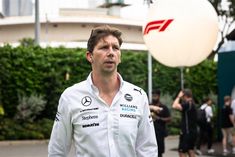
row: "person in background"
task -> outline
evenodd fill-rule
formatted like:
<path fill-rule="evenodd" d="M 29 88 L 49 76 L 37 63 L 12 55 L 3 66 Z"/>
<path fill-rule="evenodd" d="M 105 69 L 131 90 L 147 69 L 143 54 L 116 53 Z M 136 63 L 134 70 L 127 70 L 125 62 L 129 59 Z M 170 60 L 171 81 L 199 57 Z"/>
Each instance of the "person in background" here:
<path fill-rule="evenodd" d="M 192 93 L 190 89 L 185 89 L 181 91 L 180 91 L 174 101 L 172 105 L 173 108 L 180 111 L 182 116 L 181 121 L 181 131 L 179 139 L 179 149 L 178 147 L 179 155 L 181 157 L 186 157 L 187 155 L 190 157 L 195 157 L 195 153 L 194 150 L 197 134 L 197 112 L 196 107 L 194 103 Z"/>
<path fill-rule="evenodd" d="M 235 122 L 235 99 L 232 100 L 231 107 L 233 112 L 233 117 Z M 229 142 L 232 143 L 233 141 L 235 141 L 235 128 L 233 128 L 233 130 L 232 130 L 232 136 L 230 137 L 230 141 Z M 235 143 L 235 142 L 234 143 Z"/>
<path fill-rule="evenodd" d="M 229 137 L 233 134 L 234 130 L 235 123 L 233 115 L 233 112 L 231 106 L 231 97 L 229 96 L 224 96 L 224 105 L 221 111 L 221 117 L 222 121 L 221 125 L 223 137 L 222 142 L 223 150 L 223 154 L 226 155 L 229 153 L 228 148 L 227 150 L 227 145 Z M 232 153 L 235 154 L 235 139 L 233 139 L 232 142 L 233 148 Z"/>
<path fill-rule="evenodd" d="M 162 157 L 164 152 L 165 152 L 165 137 L 169 136 L 168 135 L 168 134 L 166 126 L 167 123 L 170 122 L 171 119 L 170 112 L 167 106 L 161 103 L 160 98 L 161 93 L 159 89 L 158 89 L 154 91 L 153 90 L 152 97 L 152 103 L 150 106 L 150 110 L 153 117 L 154 122 L 154 126 L 157 140 L 158 148 L 158 157 Z M 157 108 L 157 111 L 155 111 L 155 108 Z"/>
<path fill-rule="evenodd" d="M 65 157 L 68 155 L 72 142 L 75 146 L 75 156 L 80 157 L 157 157 L 158 152 L 156 139 L 154 130 L 153 121 L 150 115 L 150 111 L 148 99 L 146 93 L 140 88 L 123 80 L 122 76 L 117 72 L 117 68 L 121 60 L 121 52 L 120 48 L 122 43 L 121 33 L 118 29 L 105 25 L 93 29 L 87 44 L 86 58 L 91 65 L 92 70 L 87 79 L 68 88 L 63 92 L 60 98 L 57 112 L 48 147 L 48 157 Z"/>
<path fill-rule="evenodd" d="M 207 138 L 207 151 L 209 154 L 214 153 L 214 149 L 212 149 L 213 137 L 213 126 L 212 121 L 213 115 L 212 104 L 212 100 L 210 98 L 206 98 L 204 101 L 204 102 L 200 107 L 201 110 L 205 110 L 205 113 L 206 119 L 205 123 L 200 123 L 199 126 L 199 137 L 196 146 L 196 152 L 199 156 L 200 155 L 202 154 L 200 150 L 201 145 L 203 140 L 206 138 Z"/>

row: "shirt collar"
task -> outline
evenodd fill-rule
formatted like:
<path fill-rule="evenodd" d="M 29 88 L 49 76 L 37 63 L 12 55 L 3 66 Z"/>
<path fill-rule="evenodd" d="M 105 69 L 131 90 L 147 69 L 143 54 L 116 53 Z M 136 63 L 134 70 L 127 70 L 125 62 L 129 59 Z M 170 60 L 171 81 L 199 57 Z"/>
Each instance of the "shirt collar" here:
<path fill-rule="evenodd" d="M 93 84 L 92 77 L 92 73 L 91 71 L 87 78 L 87 81 L 89 85 L 90 88 L 91 86 L 91 90 L 95 91 L 95 93 L 98 93 L 98 88 Z M 118 77 L 120 82 L 120 86 L 119 91 L 122 91 L 122 86 L 123 88 L 124 81 L 121 75 L 118 73 Z"/>

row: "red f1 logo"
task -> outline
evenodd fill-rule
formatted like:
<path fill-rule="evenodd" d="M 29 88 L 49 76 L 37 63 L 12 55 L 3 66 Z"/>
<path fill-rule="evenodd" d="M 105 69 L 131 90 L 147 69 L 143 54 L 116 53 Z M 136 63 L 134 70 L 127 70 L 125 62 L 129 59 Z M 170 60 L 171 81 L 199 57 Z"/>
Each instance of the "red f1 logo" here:
<path fill-rule="evenodd" d="M 169 19 L 167 20 L 162 20 L 152 21 L 148 23 L 147 24 L 144 30 L 144 35 L 148 34 L 149 32 L 155 29 L 159 31 L 159 32 L 164 31 L 173 20 L 174 19 Z"/>

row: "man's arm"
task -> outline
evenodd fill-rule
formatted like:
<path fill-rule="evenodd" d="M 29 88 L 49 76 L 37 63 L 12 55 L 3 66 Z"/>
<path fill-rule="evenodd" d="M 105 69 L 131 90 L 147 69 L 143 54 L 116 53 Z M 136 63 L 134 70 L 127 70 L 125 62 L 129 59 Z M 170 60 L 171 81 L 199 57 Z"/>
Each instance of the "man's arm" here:
<path fill-rule="evenodd" d="M 72 138 L 72 128 L 69 108 L 68 107 L 68 102 L 64 99 L 61 97 L 59 102 L 58 109 L 53 127 L 49 143 L 48 148 L 48 157 L 66 157 L 68 154 L 70 150 Z"/>
<path fill-rule="evenodd" d="M 159 106 L 150 105 L 150 107 L 151 115 L 154 121 L 159 120 L 164 121 L 166 123 L 170 122 L 171 120 L 170 112 L 168 108 L 169 107 L 164 106 L 166 107 L 157 107 Z M 158 115 L 160 112 L 164 112 L 164 115 L 161 117 Z"/>
<path fill-rule="evenodd" d="M 179 101 L 180 101 L 180 99 L 184 94 L 181 90 L 178 95 L 175 99 L 172 105 L 172 108 L 182 111 L 183 110 L 182 106 Z"/>
<path fill-rule="evenodd" d="M 158 155 L 158 149 L 155 134 L 152 117 L 151 118 L 150 111 L 150 110 L 147 97 L 145 94 L 145 99 L 143 102 L 143 110 L 142 117 L 139 123 L 137 136 L 136 143 L 136 151 L 137 157 L 157 157 Z"/>
<path fill-rule="evenodd" d="M 151 105 L 149 106 L 150 108 L 151 115 L 154 121 L 158 119 L 159 117 L 158 118 L 158 113 L 162 111 L 162 108 L 154 105 Z"/>

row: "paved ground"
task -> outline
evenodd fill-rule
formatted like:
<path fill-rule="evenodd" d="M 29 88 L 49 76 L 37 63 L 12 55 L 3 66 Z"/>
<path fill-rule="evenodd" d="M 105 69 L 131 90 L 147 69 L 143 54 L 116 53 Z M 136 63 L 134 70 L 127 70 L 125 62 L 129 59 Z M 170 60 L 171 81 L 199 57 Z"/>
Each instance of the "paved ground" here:
<path fill-rule="evenodd" d="M 0 157 L 47 157 L 47 149 L 48 141 L 2 141 L 4 142 L 0 142 Z M 164 157 L 176 157 L 178 156 L 177 149 L 178 141 L 178 137 L 168 137 L 166 140 L 166 151 L 164 155 Z M 223 157 L 223 155 L 221 153 L 222 150 L 221 145 L 220 143 L 216 143 L 212 146 L 215 148 L 216 151 L 215 154 L 211 155 L 206 154 L 206 150 L 205 147 L 202 147 L 202 151 L 203 153 L 202 157 Z M 73 153 L 74 149 L 71 150 L 69 157 L 73 157 Z M 230 154 L 225 157 L 235 157 L 235 155 Z"/>

